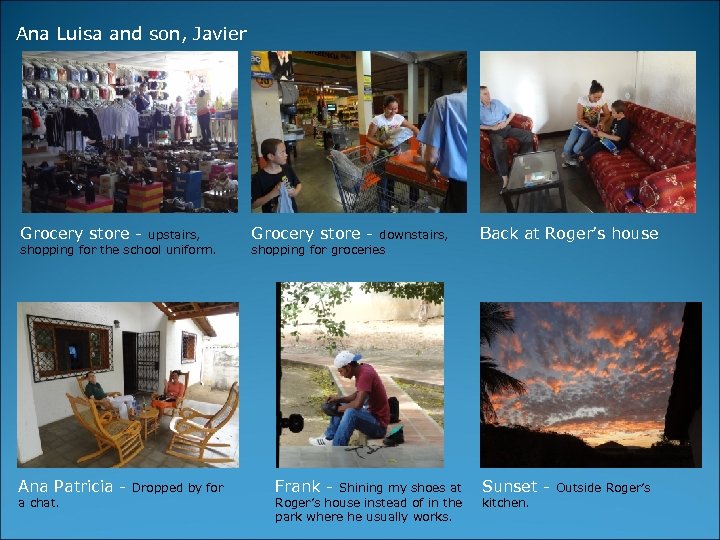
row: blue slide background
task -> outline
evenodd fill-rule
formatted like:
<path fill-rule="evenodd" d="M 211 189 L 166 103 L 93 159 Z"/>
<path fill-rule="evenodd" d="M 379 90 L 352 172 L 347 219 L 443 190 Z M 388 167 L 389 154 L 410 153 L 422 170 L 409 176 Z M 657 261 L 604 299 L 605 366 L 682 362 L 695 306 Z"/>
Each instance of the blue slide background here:
<path fill-rule="evenodd" d="M 559 3 L 399 2 L 245 3 L 179 2 L 4 2 L 2 6 L 2 213 L 2 538 L 72 538 L 81 536 L 161 538 L 300 538 L 360 536 L 410 538 L 599 538 L 718 538 L 718 4 L 714 2 Z M 248 28 L 244 42 L 203 44 L 196 49 L 239 50 L 240 200 L 249 200 L 249 78 L 245 66 L 250 51 L 283 47 L 292 50 L 467 50 L 470 112 L 469 147 L 478 150 L 479 52 L 483 50 L 697 50 L 698 207 L 696 215 L 480 215 L 478 153 L 471 150 L 468 215 L 397 215 L 396 228 L 444 230 L 448 242 L 387 242 L 385 257 L 260 258 L 249 256 L 252 226 L 316 228 L 349 227 L 376 234 L 389 224 L 385 215 L 251 215 L 247 204 L 237 215 L 21 215 L 20 210 L 20 59 L 22 50 L 159 50 L 158 43 L 54 42 L 28 44 L 14 41 L 17 28 L 133 28 L 141 24 L 145 28 L 179 28 L 190 35 L 193 26 Z M 146 301 L 190 298 L 202 301 L 234 299 L 240 302 L 241 353 L 240 468 L 236 470 L 63 470 L 19 469 L 16 464 L 16 303 L 20 301 Z M 703 301 L 704 468 L 700 469 L 639 470 L 484 470 L 479 468 L 478 356 L 479 301 Z M 275 470 L 275 281 L 377 281 L 445 280 L 446 410 L 444 470 Z M 463 508 L 454 512 L 451 523 L 424 525 L 274 525 L 274 481 L 463 483 Z M 39 259 L 18 256 L 19 229 L 23 226 L 71 228 L 116 227 L 142 233 L 173 228 L 195 230 L 216 247 L 216 256 L 146 258 L 96 257 Z M 18 509 L 16 503 L 19 480 L 51 482 L 55 480 L 103 480 L 126 485 L 134 481 L 224 483 L 223 496 L 182 494 L 172 498 L 116 492 L 111 495 L 59 495 L 62 511 Z M 481 510 L 481 483 L 485 478 L 500 481 L 651 483 L 654 489 L 648 496 L 544 493 L 530 498 L 525 510 Z M 654 242 L 480 242 L 479 227 L 492 227 L 656 228 L 662 237 Z M 83 276 L 103 276 L 104 287 L 86 286 Z M 141 275 L 172 276 L 142 282 Z"/>

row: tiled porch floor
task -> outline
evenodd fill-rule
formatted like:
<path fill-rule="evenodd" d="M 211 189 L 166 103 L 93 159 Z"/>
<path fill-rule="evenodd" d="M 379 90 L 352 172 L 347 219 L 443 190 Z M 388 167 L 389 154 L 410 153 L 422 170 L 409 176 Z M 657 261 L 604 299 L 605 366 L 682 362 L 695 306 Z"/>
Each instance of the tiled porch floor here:
<path fill-rule="evenodd" d="M 74 416 L 71 416 L 41 427 L 40 434 L 43 455 L 17 466 L 27 468 L 82 468 L 111 467 L 118 462 L 117 451 L 108 450 L 103 456 L 77 464 L 77 459 L 96 450 L 97 446 L 91 434 L 81 426 Z M 208 467 L 209 465 L 178 458 L 164 453 L 173 433 L 169 429 L 170 417 L 163 417 L 158 431 L 150 435 L 144 442 L 144 449 L 124 467 L 131 468 L 185 468 Z M 232 446 L 219 449 L 222 455 L 235 458 L 232 462 L 212 464 L 218 467 L 239 467 L 239 417 L 237 410 L 230 422 L 218 433 L 213 441 L 227 443 Z M 184 406 L 206 414 L 212 414 L 220 409 L 220 405 L 185 399 Z"/>

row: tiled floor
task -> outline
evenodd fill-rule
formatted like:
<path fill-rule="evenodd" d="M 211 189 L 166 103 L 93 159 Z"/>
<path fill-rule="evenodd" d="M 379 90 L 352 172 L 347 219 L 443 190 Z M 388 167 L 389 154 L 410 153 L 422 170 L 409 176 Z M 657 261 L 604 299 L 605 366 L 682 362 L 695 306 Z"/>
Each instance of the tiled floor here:
<path fill-rule="evenodd" d="M 44 453 L 39 457 L 18 466 L 28 468 L 82 468 L 111 467 L 118 462 L 117 452 L 110 450 L 100 457 L 78 464 L 75 460 L 98 449 L 95 440 L 83 426 L 72 416 L 44 426 L 40 428 L 41 445 Z M 130 468 L 191 468 L 209 466 L 198 462 L 189 461 L 164 454 L 172 434 L 169 428 L 170 418 L 166 417 L 161 420 L 161 426 L 157 432 L 149 435 L 140 454 L 128 463 L 125 467 Z M 218 467 L 239 467 L 239 416 L 236 412 L 230 422 L 217 434 L 215 442 L 229 443 L 231 446 L 220 449 L 222 455 L 234 458 L 233 462 L 213 464 Z M 185 399 L 184 406 L 194 409 L 205 414 L 212 414 L 220 409 L 219 405 Z"/>
<path fill-rule="evenodd" d="M 573 168 L 562 168 L 560 174 L 564 181 L 568 212 L 573 213 L 605 213 L 606 209 L 595 186 L 586 170 L 582 167 Z M 480 208 L 482 213 L 506 213 L 505 205 L 499 193 L 502 186 L 502 180 L 497 174 L 480 168 Z M 566 138 L 565 134 L 549 136 L 540 136 L 539 150 L 554 150 L 559 166 L 562 162 L 561 154 Z M 558 189 L 550 190 L 551 207 L 560 208 Z"/>
<path fill-rule="evenodd" d="M 309 447 L 298 446 L 281 448 L 279 467 L 284 468 L 439 468 L 444 466 L 442 447 L 419 447 L 407 445 L 401 445 L 396 447 L 370 446 L 361 447 Z"/>

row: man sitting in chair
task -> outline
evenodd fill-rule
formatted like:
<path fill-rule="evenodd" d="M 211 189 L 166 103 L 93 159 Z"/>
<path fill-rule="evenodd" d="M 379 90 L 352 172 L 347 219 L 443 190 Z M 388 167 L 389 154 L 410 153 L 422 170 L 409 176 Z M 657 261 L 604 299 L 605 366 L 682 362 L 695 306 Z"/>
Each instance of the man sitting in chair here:
<path fill-rule="evenodd" d="M 338 404 L 336 415 L 331 417 L 330 423 L 323 436 L 310 438 L 310 444 L 316 446 L 347 446 L 354 430 L 358 430 L 371 438 L 384 438 L 390 418 L 390 410 L 385 388 L 378 374 L 371 365 L 358 363 L 362 356 L 348 351 L 342 351 L 336 356 L 334 364 L 341 376 L 348 379 L 355 378 L 356 392 L 347 396 L 337 396 L 328 398 L 327 403 L 332 404 Z"/>
<path fill-rule="evenodd" d="M 519 154 L 525 154 L 531 152 L 533 148 L 533 134 L 529 131 L 511 126 L 511 122 L 515 114 L 510 108 L 497 99 L 491 99 L 490 92 L 487 86 L 480 86 L 480 93 L 481 97 L 480 116 L 481 130 L 486 131 L 489 136 L 498 174 L 502 177 L 503 184 L 501 192 L 507 188 L 509 180 L 508 152 L 506 139 L 510 137 L 517 139 L 520 145 Z"/>
<path fill-rule="evenodd" d="M 119 409 L 120 418 L 127 420 L 129 416 L 128 410 L 135 398 L 131 395 L 120 395 L 116 392 L 109 394 L 105 392 L 100 384 L 96 380 L 96 376 L 94 372 L 90 370 L 85 377 L 88 382 L 84 391 L 86 397 L 93 397 L 104 409 Z"/>

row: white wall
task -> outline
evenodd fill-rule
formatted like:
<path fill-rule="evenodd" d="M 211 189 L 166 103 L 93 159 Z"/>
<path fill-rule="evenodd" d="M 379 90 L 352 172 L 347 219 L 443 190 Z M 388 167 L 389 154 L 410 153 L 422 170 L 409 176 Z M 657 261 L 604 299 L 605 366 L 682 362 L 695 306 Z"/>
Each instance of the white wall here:
<path fill-rule="evenodd" d="M 533 118 L 535 133 L 546 133 L 570 129 L 575 117 L 575 105 L 579 96 L 587 93 L 592 80 L 598 80 L 605 88 L 605 96 L 609 103 L 617 99 L 625 99 L 694 121 L 695 101 L 695 53 L 622 51 L 618 52 L 585 51 L 578 52 L 480 52 L 480 84 L 488 86 L 492 97 L 500 100 L 515 111 Z"/>
<path fill-rule="evenodd" d="M 42 451 L 38 428 L 38 423 L 36 411 L 36 406 L 31 389 L 33 385 L 32 367 L 30 361 L 30 348 L 27 336 L 26 314 L 21 303 L 17 303 L 17 338 L 18 348 L 17 355 L 18 359 L 17 388 L 17 450 L 18 460 L 23 463 L 41 455 Z"/>
<path fill-rule="evenodd" d="M 281 117 L 277 82 L 274 82 L 270 88 L 264 88 L 259 86 L 255 80 L 251 80 L 251 102 L 258 155 L 260 155 L 262 141 L 271 138 L 283 140 L 282 122 Z"/>
<path fill-rule="evenodd" d="M 29 340 L 26 315 L 33 315 L 113 326 L 113 320 L 121 321 L 121 329 L 113 329 L 113 371 L 97 373 L 97 379 L 106 391 L 117 391 L 124 392 L 122 341 L 122 331 L 142 332 L 146 330 L 142 320 L 142 304 L 136 303 L 22 303 L 18 310 L 18 374 L 31 364 Z M 18 388 L 18 396 L 27 393 L 31 394 L 36 407 L 37 426 L 42 426 L 71 415 L 72 411 L 65 393 L 77 395 L 79 391 L 75 377 L 71 377 L 34 383 L 31 368 L 30 387 L 24 389 Z"/>
<path fill-rule="evenodd" d="M 692 51 L 675 51 L 659 52 L 652 51 L 638 53 L 637 102 L 646 106 L 669 114 L 696 124 L 696 53 Z"/>
<path fill-rule="evenodd" d="M 189 385 L 201 382 L 201 372 L 204 355 L 205 342 L 203 334 L 191 319 L 183 319 L 176 321 L 167 321 L 165 335 L 166 336 L 165 343 L 166 350 L 165 359 L 165 369 L 161 371 L 160 375 L 163 380 L 168 376 L 171 370 L 179 369 L 184 372 L 189 372 Z M 193 363 L 181 364 L 182 350 L 182 331 L 190 332 L 196 335 L 196 361 Z"/>

